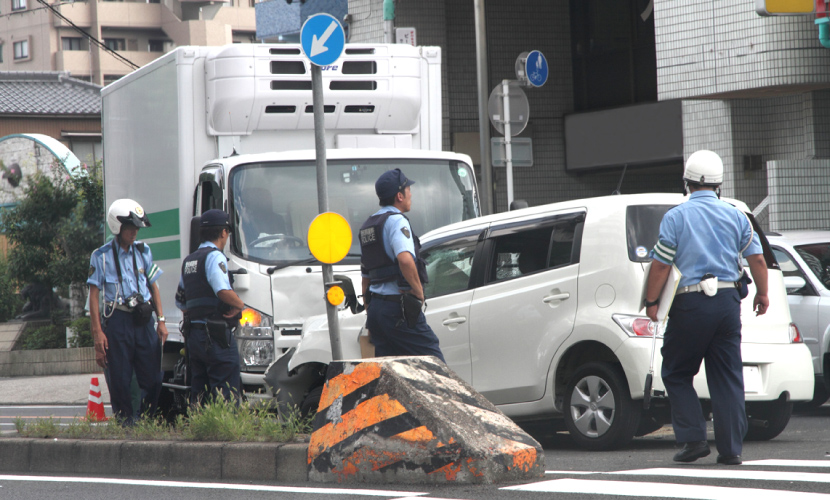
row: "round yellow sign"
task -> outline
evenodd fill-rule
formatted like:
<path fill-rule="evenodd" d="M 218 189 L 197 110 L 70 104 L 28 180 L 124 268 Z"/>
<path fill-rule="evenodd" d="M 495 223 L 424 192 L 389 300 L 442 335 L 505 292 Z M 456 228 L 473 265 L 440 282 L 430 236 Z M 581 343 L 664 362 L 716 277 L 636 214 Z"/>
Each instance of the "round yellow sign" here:
<path fill-rule="evenodd" d="M 352 238 L 351 228 L 344 217 L 334 212 L 327 212 L 318 215 L 312 222 L 308 232 L 308 243 L 309 249 L 314 257 L 321 262 L 327 264 L 333 264 L 338 262 L 346 256 L 351 248 Z"/>

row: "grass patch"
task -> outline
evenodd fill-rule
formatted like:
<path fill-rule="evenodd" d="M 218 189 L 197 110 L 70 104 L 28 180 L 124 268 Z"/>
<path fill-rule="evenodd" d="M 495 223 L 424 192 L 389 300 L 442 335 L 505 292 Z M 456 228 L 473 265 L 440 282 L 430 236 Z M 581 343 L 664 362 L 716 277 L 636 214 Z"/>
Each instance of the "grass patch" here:
<path fill-rule="evenodd" d="M 103 423 L 92 422 L 84 418 L 76 418 L 64 425 L 60 425 L 56 420 L 50 417 L 31 422 L 25 422 L 18 417 L 14 423 L 18 435 L 26 437 L 80 439 L 174 440 L 189 441 L 252 442 L 289 442 L 309 434 L 311 430 L 311 418 L 301 417 L 299 410 L 295 408 L 279 416 L 256 404 L 227 402 L 222 397 L 208 401 L 204 406 L 192 409 L 187 417 L 179 416 L 174 424 L 170 424 L 160 417 L 154 418 L 146 417 L 126 428 L 113 419 Z"/>

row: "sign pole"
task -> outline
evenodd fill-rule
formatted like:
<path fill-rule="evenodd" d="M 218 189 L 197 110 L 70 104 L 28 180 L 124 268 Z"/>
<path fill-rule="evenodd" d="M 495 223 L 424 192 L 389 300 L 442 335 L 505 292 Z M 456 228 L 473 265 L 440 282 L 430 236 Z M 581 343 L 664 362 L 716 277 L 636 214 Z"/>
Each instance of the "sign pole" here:
<path fill-rule="evenodd" d="M 317 180 L 318 209 L 320 214 L 328 212 L 327 168 L 324 104 L 322 74 L 321 68 L 315 64 L 311 65 L 313 109 L 315 137 Z M 326 307 L 329 333 L 332 352 L 332 361 L 343 359 L 340 339 L 339 322 L 337 314 L 337 307 L 326 301 Z M 322 268 L 324 291 L 333 281 L 333 268 L 331 264 L 323 263 Z"/>
<path fill-rule="evenodd" d="M 504 122 L 505 152 L 506 177 L 507 187 L 507 204 L 509 208 L 513 200 L 514 191 L 513 184 L 512 144 L 512 135 L 510 119 L 510 110 L 509 87 L 510 80 L 504 79 L 502 83 Z"/>
<path fill-rule="evenodd" d="M 302 49 L 311 64 L 313 109 L 316 155 L 318 207 L 321 214 L 328 212 L 326 145 L 322 71 L 321 66 L 327 66 L 339 59 L 343 52 L 345 44 L 345 37 L 342 25 L 330 14 L 318 14 L 308 18 L 302 27 L 300 36 Z M 326 305 L 329 333 L 333 360 L 342 360 L 342 354 L 337 307 L 327 300 Z M 334 285 L 332 264 L 319 259 L 322 265 L 324 292 Z"/>

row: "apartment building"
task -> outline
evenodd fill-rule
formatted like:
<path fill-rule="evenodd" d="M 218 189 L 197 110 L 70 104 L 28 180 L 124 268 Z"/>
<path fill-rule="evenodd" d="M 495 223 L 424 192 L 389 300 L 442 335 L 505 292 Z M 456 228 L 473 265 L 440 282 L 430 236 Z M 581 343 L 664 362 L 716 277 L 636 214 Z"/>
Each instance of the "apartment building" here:
<path fill-rule="evenodd" d="M 101 85 L 109 83 L 150 62 L 176 46 L 189 45 L 223 45 L 231 43 L 249 43 L 254 41 L 256 30 L 254 0 L 230 0 L 226 2 L 182 0 L 111 1 L 93 0 L 64 2 L 51 0 L 0 0 L 0 71 L 68 71 L 73 77 Z"/>

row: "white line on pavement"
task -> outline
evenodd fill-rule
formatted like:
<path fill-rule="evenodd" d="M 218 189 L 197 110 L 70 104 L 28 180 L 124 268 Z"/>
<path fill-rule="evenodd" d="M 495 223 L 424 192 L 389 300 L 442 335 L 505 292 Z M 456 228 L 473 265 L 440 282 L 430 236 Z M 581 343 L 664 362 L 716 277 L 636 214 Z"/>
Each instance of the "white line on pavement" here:
<path fill-rule="evenodd" d="M 750 465 L 753 466 L 773 466 L 796 467 L 830 467 L 830 460 L 794 460 L 772 459 L 763 459 L 765 460 L 747 461 L 743 462 L 744 466 Z"/>
<path fill-rule="evenodd" d="M 830 500 L 830 495 L 817 493 L 757 489 L 753 488 L 739 488 L 697 485 L 643 482 L 590 480 L 578 479 L 558 479 L 523 485 L 501 488 L 505 490 L 558 493 L 600 494 L 646 498 L 673 498 L 719 500 L 779 500 L 783 498 L 790 500 Z"/>
<path fill-rule="evenodd" d="M 10 475 L 0 475 L 0 481 L 19 481 L 38 482 L 118 484 L 125 485 L 188 488 L 197 488 L 252 491 L 298 493 L 303 493 L 329 495 L 360 495 L 386 497 L 401 497 L 406 498 L 415 497 L 422 498 L 427 493 L 386 490 L 298 487 L 257 485 L 222 483 L 208 483 L 173 481 L 134 480 L 130 479 L 83 477 L 26 476 Z"/>
<path fill-rule="evenodd" d="M 699 469 L 671 468 L 655 468 L 653 469 L 645 469 L 609 472 L 604 474 L 623 475 L 656 476 L 689 477 L 698 478 L 733 479 L 760 480 L 771 481 L 789 481 L 830 483 L 830 474 L 822 473 L 766 471 L 744 470 L 737 469 L 725 470 Z"/>

